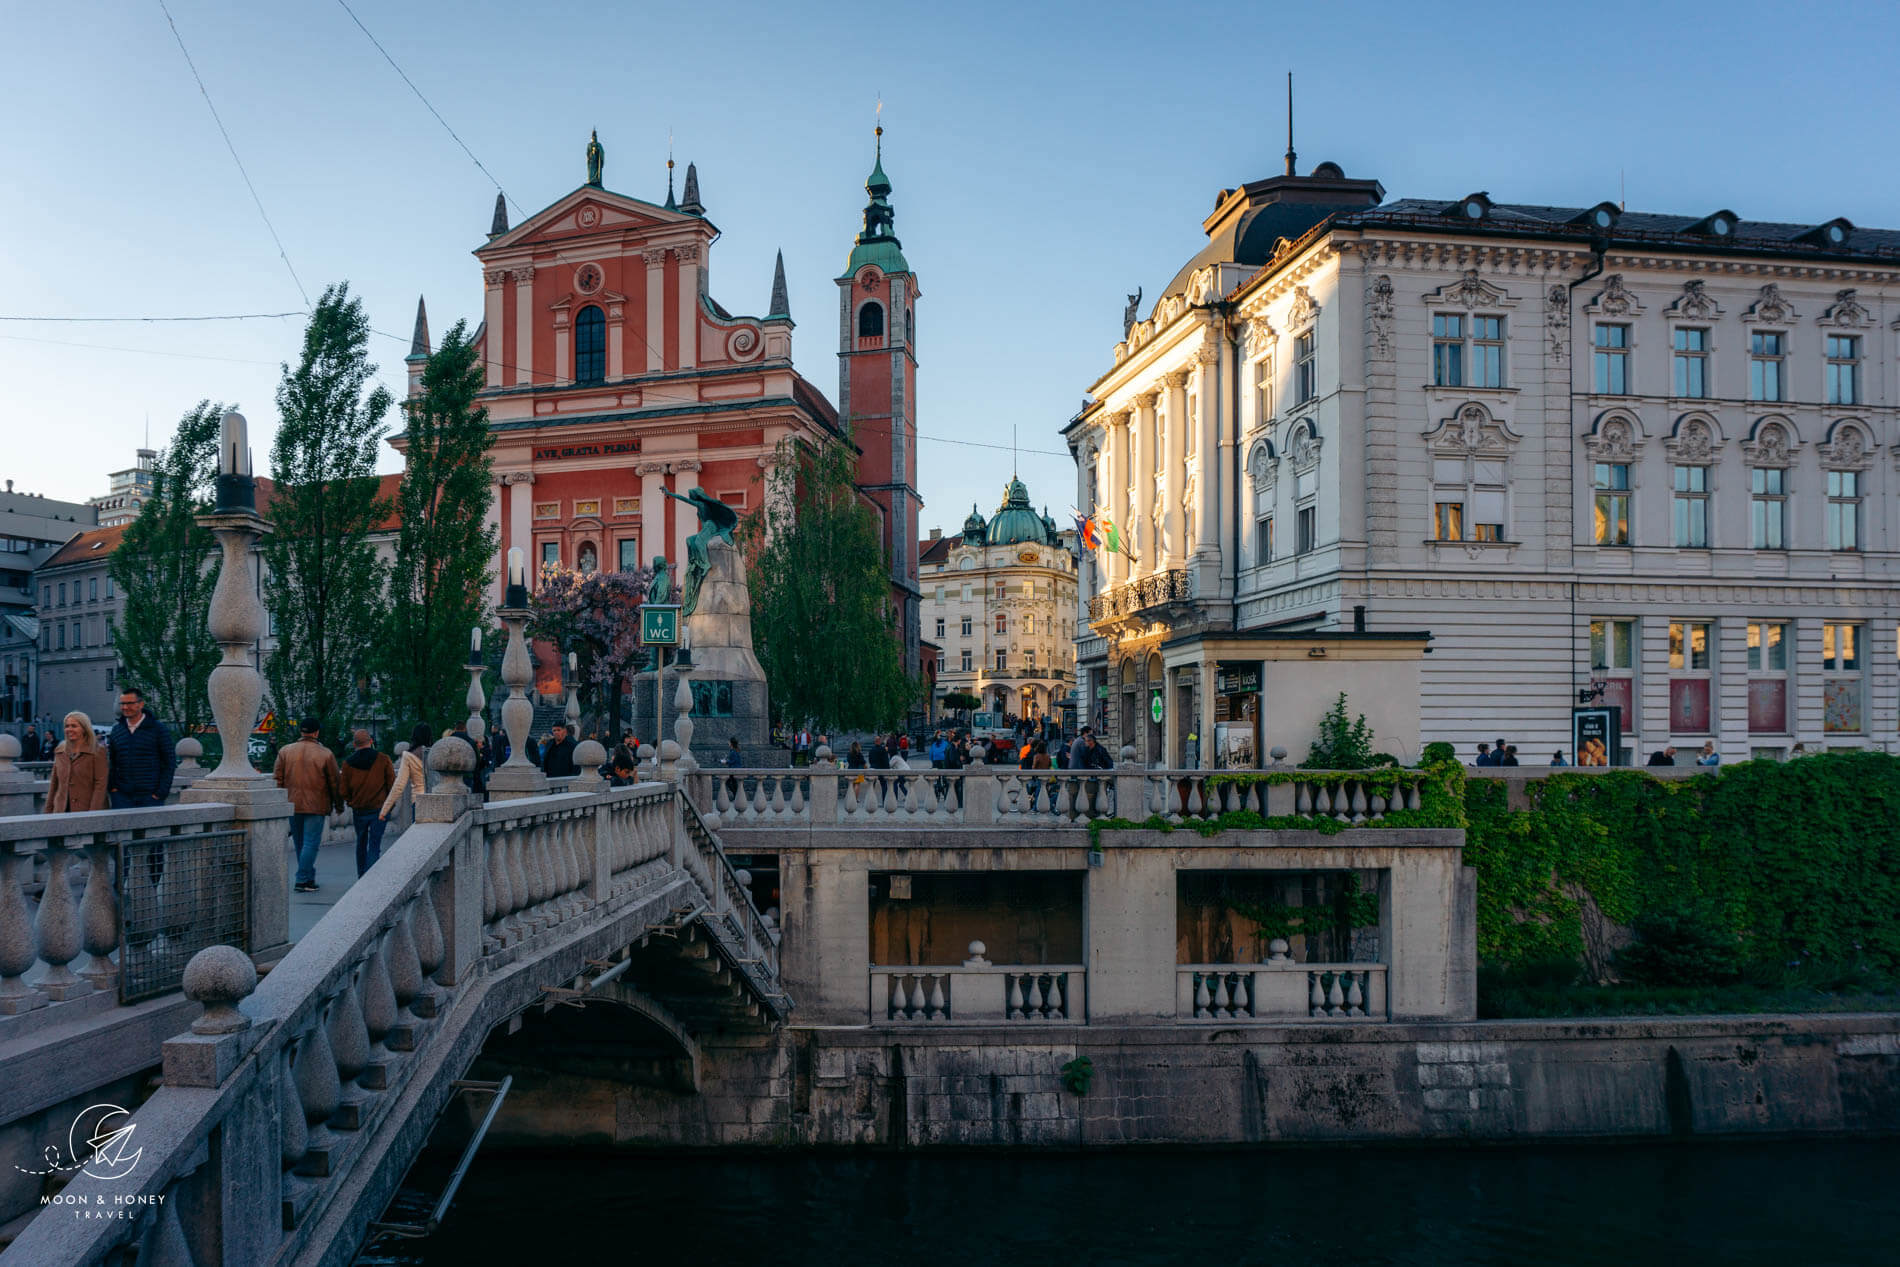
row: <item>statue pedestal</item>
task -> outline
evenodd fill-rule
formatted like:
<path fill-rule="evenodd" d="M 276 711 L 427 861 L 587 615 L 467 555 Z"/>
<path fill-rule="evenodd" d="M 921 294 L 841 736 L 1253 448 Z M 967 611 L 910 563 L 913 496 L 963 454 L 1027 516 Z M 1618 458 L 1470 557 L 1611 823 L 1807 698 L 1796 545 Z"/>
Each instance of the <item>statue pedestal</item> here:
<path fill-rule="evenodd" d="M 710 568 L 700 588 L 695 611 L 685 620 L 692 664 L 685 674 L 696 695 L 692 749 L 702 768 L 715 766 L 723 760 L 730 739 L 737 737 L 746 766 L 777 766 L 787 764 L 788 754 L 769 745 L 769 716 L 766 678 L 753 650 L 749 593 L 741 551 L 722 541 L 713 542 L 710 551 Z M 635 681 L 633 727 L 644 741 L 654 725 L 654 675 L 648 672 Z M 669 723 L 673 715 L 669 693 L 666 710 Z M 669 663 L 669 688 L 675 679 Z"/>

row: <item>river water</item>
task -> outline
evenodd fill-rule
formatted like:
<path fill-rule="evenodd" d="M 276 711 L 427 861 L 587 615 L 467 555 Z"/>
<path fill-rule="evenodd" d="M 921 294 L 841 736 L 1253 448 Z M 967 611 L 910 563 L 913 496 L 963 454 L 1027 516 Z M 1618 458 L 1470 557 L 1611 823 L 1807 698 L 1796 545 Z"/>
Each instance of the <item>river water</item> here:
<path fill-rule="evenodd" d="M 974 1267 L 985 1264 L 1308 1264 L 1533 1264 L 1537 1267 L 1724 1264 L 1787 1267 L 1900 1263 L 1900 1140 L 1524 1147 L 1504 1149 L 1292 1148 L 1188 1153 L 725 1156 L 484 1155 L 477 1159 L 443 1228 L 427 1240 L 381 1243 L 359 1261 L 392 1264 L 669 1261 L 696 1267 L 762 1262 L 774 1267 L 843 1267 L 863 1261 L 910 1267 Z M 414 1178 L 426 1189 L 430 1162 Z"/>

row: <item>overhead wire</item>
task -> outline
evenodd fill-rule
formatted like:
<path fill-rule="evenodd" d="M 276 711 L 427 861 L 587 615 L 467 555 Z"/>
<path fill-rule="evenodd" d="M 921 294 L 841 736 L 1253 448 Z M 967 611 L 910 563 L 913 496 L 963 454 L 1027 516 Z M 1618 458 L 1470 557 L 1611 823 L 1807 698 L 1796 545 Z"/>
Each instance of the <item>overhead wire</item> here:
<path fill-rule="evenodd" d="M 176 323 L 238 321 L 308 316 L 308 309 L 283 312 L 214 315 L 138 316 L 84 316 L 0 315 L 0 322 L 41 323 Z"/>
<path fill-rule="evenodd" d="M 345 0 L 338 0 L 339 5 L 425 107 L 481 172 L 491 182 L 506 201 L 514 207 L 518 215 L 526 215 L 525 209 L 509 195 L 499 181 L 486 167 L 443 116 L 432 104 L 383 45 L 361 20 Z"/>
<path fill-rule="evenodd" d="M 280 257 L 307 308 L 310 303 L 309 297 L 289 258 L 283 243 L 231 138 L 164 0 L 157 1 L 219 131 L 252 197 L 260 216 L 278 249 Z"/>
<path fill-rule="evenodd" d="M 40 344 L 179 358 L 232 363 L 264 365 L 277 365 L 279 361 L 251 358 L 238 358 L 155 349 L 144 349 L 112 345 L 103 345 L 22 335 L 0 334 L 0 340 L 27 342 Z"/>

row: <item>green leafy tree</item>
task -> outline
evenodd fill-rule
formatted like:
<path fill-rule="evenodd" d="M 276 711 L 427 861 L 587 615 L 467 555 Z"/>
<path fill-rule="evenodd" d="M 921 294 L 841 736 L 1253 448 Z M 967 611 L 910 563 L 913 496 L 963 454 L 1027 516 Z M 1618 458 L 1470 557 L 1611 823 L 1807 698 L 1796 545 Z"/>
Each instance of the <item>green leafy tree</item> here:
<path fill-rule="evenodd" d="M 458 321 L 424 368 L 420 396 L 406 406 L 405 471 L 397 497 L 399 524 L 394 563 L 389 580 L 389 609 L 377 659 L 386 714 L 400 721 L 427 719 L 460 702 L 466 689 L 465 661 L 470 628 L 483 624 L 483 591 L 497 548 L 496 532 L 484 522 L 492 499 L 487 414 L 475 399 L 482 386 L 482 371 L 464 323 Z"/>
<path fill-rule="evenodd" d="M 1369 768 L 1376 762 L 1372 748 L 1373 733 L 1363 714 L 1352 720 L 1347 713 L 1347 694 L 1341 692 L 1332 708 L 1322 717 L 1317 736 L 1302 767 L 1315 769 L 1358 770 Z"/>
<path fill-rule="evenodd" d="M 764 505 L 741 521 L 740 536 L 752 560 L 749 571 L 755 650 L 767 677 L 772 710 L 777 719 L 794 725 L 809 719 L 828 731 L 892 726 L 920 698 L 921 684 L 907 673 L 893 615 L 888 563 L 874 515 L 857 494 L 851 452 L 842 445 L 829 445 L 818 451 L 783 446 L 768 478 Z"/>
<path fill-rule="evenodd" d="M 264 588 L 277 642 L 264 670 L 280 736 L 290 730 L 298 717 L 316 717 L 330 740 L 366 711 L 364 696 L 383 623 L 383 572 L 369 536 L 386 512 L 388 504 L 379 498 L 375 467 L 392 396 L 382 387 L 367 388 L 376 369 L 367 359 L 368 319 L 344 283 L 327 288 L 312 314 L 297 368 L 286 367 L 276 397 L 281 420 L 270 454 L 275 487 L 266 514 L 274 526 L 263 550 L 269 575 Z"/>
<path fill-rule="evenodd" d="M 109 573 L 123 600 L 113 636 L 122 684 L 139 686 L 149 697 L 156 713 L 187 732 L 209 721 L 207 681 L 221 654 L 207 629 L 210 600 L 220 569 L 214 534 L 194 522 L 211 500 L 223 406 L 205 400 L 182 417 L 171 441 L 154 463 L 152 492 L 109 561 Z"/>

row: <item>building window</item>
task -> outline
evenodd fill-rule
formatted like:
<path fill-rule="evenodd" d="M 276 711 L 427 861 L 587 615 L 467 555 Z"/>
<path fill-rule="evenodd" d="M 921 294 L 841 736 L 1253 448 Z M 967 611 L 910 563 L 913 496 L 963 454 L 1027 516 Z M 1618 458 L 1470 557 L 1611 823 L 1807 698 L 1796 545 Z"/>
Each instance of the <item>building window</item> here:
<path fill-rule="evenodd" d="M 961 636 L 966 638 L 971 637 L 973 632 L 972 623 L 972 617 L 968 615 L 964 615 L 961 619 Z"/>
<path fill-rule="evenodd" d="M 994 653 L 994 667 L 996 671 L 1006 671 L 1008 666 L 1007 661 L 1008 654 L 1006 649 L 1002 648 L 997 648 Z"/>
<path fill-rule="evenodd" d="M 1677 328 L 1674 332 L 1674 396 L 1681 398 L 1705 398 L 1709 395 L 1707 373 L 1708 330 L 1703 328 Z"/>
<path fill-rule="evenodd" d="M 1784 399 L 1782 375 L 1785 340 L 1781 332 L 1759 331 L 1750 335 L 1750 398 L 1759 401 L 1780 401 Z"/>
<path fill-rule="evenodd" d="M 617 543 L 617 551 L 618 571 L 629 572 L 637 571 L 640 565 L 638 543 L 636 538 L 620 538 Z"/>
<path fill-rule="evenodd" d="M 98 601 L 99 595 L 99 582 L 96 577 L 88 579 L 88 602 L 94 602 Z"/>
<path fill-rule="evenodd" d="M 65 583 L 61 582 L 58 586 L 58 604 L 62 607 L 67 605 L 67 588 Z"/>
<path fill-rule="evenodd" d="M 540 550 L 540 564 L 543 569 L 550 568 L 558 568 L 561 564 L 559 543 L 550 541 L 541 543 Z"/>
<path fill-rule="evenodd" d="M 885 332 L 884 308 L 876 302 L 869 302 L 860 307 L 858 319 L 858 337 L 863 338 L 881 338 Z"/>
<path fill-rule="evenodd" d="M 1461 386 L 1464 382 L 1464 316 L 1453 314 L 1435 314 L 1432 319 L 1433 331 L 1433 349 L 1432 354 L 1433 382 L 1435 386 Z"/>
<path fill-rule="evenodd" d="M 1752 546 L 1757 549 L 1784 549 L 1784 528 L 1786 504 L 1784 488 L 1785 471 L 1779 468 L 1753 468 L 1751 472 L 1751 514 Z"/>
<path fill-rule="evenodd" d="M 575 382 L 580 383 L 598 383 L 605 380 L 605 317 L 599 306 L 590 305 L 580 310 L 575 319 Z"/>
<path fill-rule="evenodd" d="M 1442 457 L 1433 459 L 1434 538 L 1443 541 L 1506 541 L 1505 462 L 1499 459 L 1476 459 Z"/>
<path fill-rule="evenodd" d="M 1630 494 L 1629 467 L 1628 463 L 1595 463 L 1593 472 L 1594 496 L 1594 540 L 1599 545 L 1630 545 Z"/>
<path fill-rule="evenodd" d="M 1296 510 L 1296 553 L 1303 554 L 1311 551 L 1317 546 L 1317 519 L 1316 500 L 1318 475 L 1316 469 L 1296 473 L 1295 480 Z"/>
<path fill-rule="evenodd" d="M 1594 330 L 1594 346 L 1593 363 L 1594 389 L 1597 394 L 1623 395 L 1628 393 L 1628 368 L 1629 326 L 1624 324 L 1598 324 Z"/>
<path fill-rule="evenodd" d="M 973 654 L 971 649 L 966 647 L 961 652 L 961 671 L 966 672 L 972 671 L 973 667 Z"/>
<path fill-rule="evenodd" d="M 1024 618 L 1024 634 L 1035 634 L 1035 618 L 1033 614 L 1026 614 Z"/>
<path fill-rule="evenodd" d="M 50 585 L 43 585 L 42 588 L 40 607 L 49 609 L 52 605 L 51 596 L 52 591 Z"/>
<path fill-rule="evenodd" d="M 1272 562 L 1274 555 L 1274 520 L 1271 514 L 1257 520 L 1256 555 L 1256 566 L 1263 566 Z"/>
<path fill-rule="evenodd" d="M 1704 548 L 1708 547 L 1707 521 L 1708 493 L 1707 484 L 1708 468 L 1701 466 L 1676 466 L 1674 470 L 1674 542 L 1677 547 Z"/>
<path fill-rule="evenodd" d="M 113 645 L 114 635 L 114 623 L 111 618 L 107 618 L 104 623 L 103 638 L 103 644 L 108 647 Z"/>
<path fill-rule="evenodd" d="M 104 595 L 107 600 L 111 600 L 114 596 L 114 590 L 113 581 L 109 573 L 105 579 L 105 584 Z"/>
<path fill-rule="evenodd" d="M 994 623 L 994 630 L 996 634 L 1003 635 L 1007 633 L 1007 615 L 1004 613 L 999 613 L 995 616 Z"/>
<path fill-rule="evenodd" d="M 994 582 L 994 601 L 1003 601 L 1007 596 L 1007 583 L 1003 580 L 999 579 Z"/>
<path fill-rule="evenodd" d="M 1858 733 L 1863 729 L 1862 708 L 1862 683 L 1861 630 L 1859 625 L 1827 623 L 1823 625 L 1822 659 L 1824 731 L 1831 733 Z"/>
<path fill-rule="evenodd" d="M 1472 319 L 1472 366 L 1471 385 L 1477 387 L 1500 388 L 1504 386 L 1504 353 L 1505 319 L 1501 316 L 1476 315 Z"/>
<path fill-rule="evenodd" d="M 1272 417 L 1272 358 L 1263 358 L 1252 363 L 1256 424 L 1263 424 Z"/>
<path fill-rule="evenodd" d="M 1603 704 L 1621 708 L 1625 730 L 1634 728 L 1634 698 L 1635 622 L 1631 620 L 1599 619 L 1590 623 L 1591 665 L 1593 679 L 1603 681 L 1605 685 Z"/>
<path fill-rule="evenodd" d="M 1296 337 L 1294 345 L 1295 355 L 1295 404 L 1303 404 L 1315 398 L 1317 393 L 1316 342 L 1313 331 L 1309 331 Z"/>
<path fill-rule="evenodd" d="M 1672 622 L 1669 627 L 1670 707 L 1670 734 L 1675 735 L 1705 735 L 1711 733 L 1710 701 L 1711 697 L 1710 625 L 1705 623 Z"/>
<path fill-rule="evenodd" d="M 1859 403 L 1859 340 L 1858 336 L 1828 335 L 1825 342 L 1826 362 L 1826 402 L 1830 404 L 1847 405 Z"/>
<path fill-rule="evenodd" d="M 1750 623 L 1747 627 L 1748 723 L 1750 734 L 1787 734 L 1787 626 L 1783 623 Z"/>
<path fill-rule="evenodd" d="M 935 636 L 940 639 L 945 636 L 946 628 L 946 622 L 944 618 L 940 617 L 935 620 Z"/>
<path fill-rule="evenodd" d="M 60 623 L 56 625 L 57 635 L 57 650 L 64 650 L 66 647 L 66 627 L 64 623 Z"/>
<path fill-rule="evenodd" d="M 1036 651 L 1032 648 L 1024 651 L 1024 664 L 1026 669 L 1030 670 L 1034 670 L 1036 666 Z"/>
<path fill-rule="evenodd" d="M 1860 496 L 1858 490 L 1858 471 L 1828 471 L 1827 476 L 1828 502 L 1828 536 L 1830 550 L 1857 551 L 1859 544 L 1858 526 L 1860 506 Z"/>

